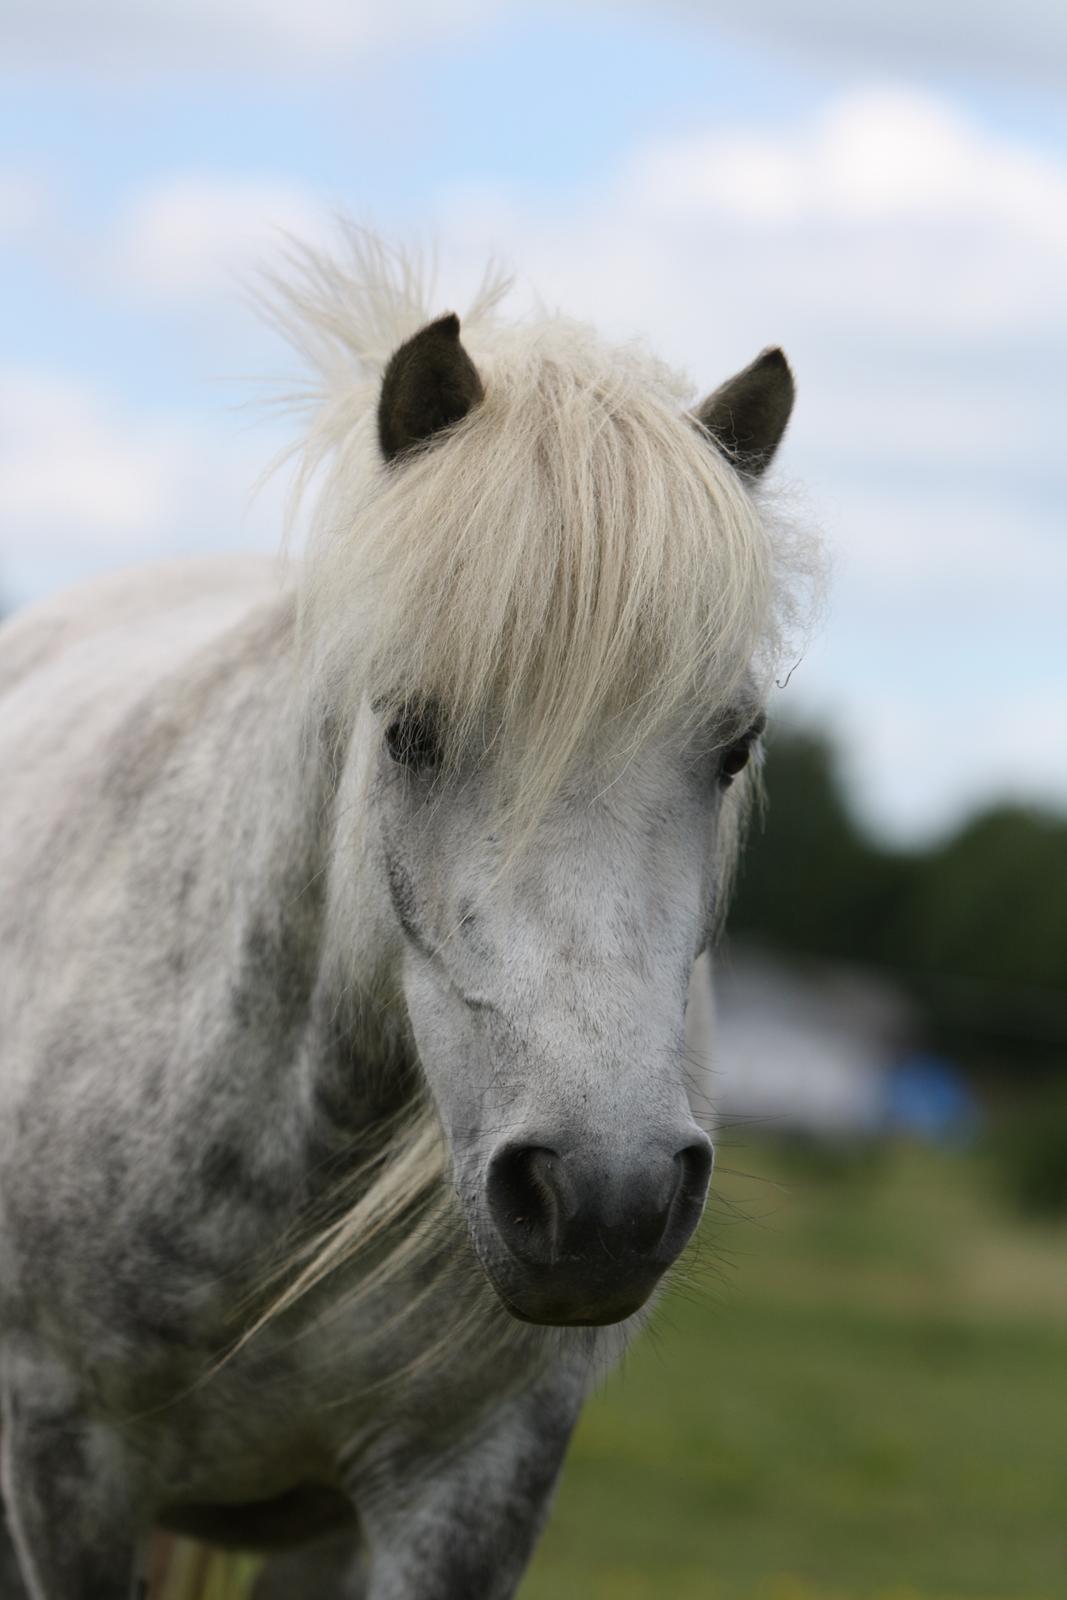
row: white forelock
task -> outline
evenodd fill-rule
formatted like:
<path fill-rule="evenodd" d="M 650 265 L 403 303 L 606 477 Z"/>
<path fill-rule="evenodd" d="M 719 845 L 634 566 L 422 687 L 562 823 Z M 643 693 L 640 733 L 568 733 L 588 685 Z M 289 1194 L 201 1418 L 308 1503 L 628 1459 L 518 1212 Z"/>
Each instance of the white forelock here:
<path fill-rule="evenodd" d="M 312 369 L 293 505 L 309 504 L 309 536 L 300 578 L 302 637 L 321 697 L 336 711 L 370 699 L 429 698 L 446 709 L 453 751 L 491 742 L 509 813 L 523 832 L 542 811 L 580 753 L 623 757 L 667 723 L 706 726 L 743 699 L 763 698 L 813 568 L 811 543 L 751 491 L 687 413 L 690 386 L 638 346 L 611 346 L 585 325 L 547 314 L 505 324 L 496 312 L 508 282 L 489 275 L 464 320 L 462 338 L 484 381 L 485 397 L 444 439 L 388 465 L 378 451 L 375 420 L 380 373 L 396 346 L 446 308 L 433 305 L 423 266 L 350 229 L 339 257 L 294 250 L 290 274 L 270 280 L 268 312 Z"/>

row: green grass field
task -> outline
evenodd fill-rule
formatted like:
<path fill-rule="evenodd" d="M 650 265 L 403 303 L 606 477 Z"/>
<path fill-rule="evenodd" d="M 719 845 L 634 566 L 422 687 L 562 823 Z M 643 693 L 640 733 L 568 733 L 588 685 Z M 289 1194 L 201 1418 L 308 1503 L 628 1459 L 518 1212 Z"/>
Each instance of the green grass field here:
<path fill-rule="evenodd" d="M 901 1149 L 856 1169 L 828 1170 L 736 1145 L 721 1152 L 716 1194 L 691 1283 L 662 1304 L 652 1331 L 587 1411 L 567 1468 L 553 1518 L 521 1600 L 940 1600 L 963 1595 L 1005 1600 L 1059 1600 L 1067 1594 L 1067 1229 L 1027 1227 L 1001 1211 L 978 1159 Z"/>

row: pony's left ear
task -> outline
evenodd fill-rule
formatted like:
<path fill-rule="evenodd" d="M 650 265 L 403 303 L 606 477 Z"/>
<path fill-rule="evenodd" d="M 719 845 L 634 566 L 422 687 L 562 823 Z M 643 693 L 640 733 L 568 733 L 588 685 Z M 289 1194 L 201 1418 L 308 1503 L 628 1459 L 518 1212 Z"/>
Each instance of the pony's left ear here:
<path fill-rule="evenodd" d="M 385 369 L 378 407 L 378 432 L 382 453 L 387 461 L 429 440 L 432 436 L 460 421 L 485 394 L 478 372 L 460 340 L 459 317 L 451 313 L 426 326 L 396 350 Z"/>
<path fill-rule="evenodd" d="M 695 412 L 696 420 L 709 432 L 740 472 L 751 478 L 759 478 L 771 463 L 786 429 L 794 403 L 795 387 L 790 367 L 781 349 L 773 347 L 765 350 L 748 366 L 713 392 Z"/>

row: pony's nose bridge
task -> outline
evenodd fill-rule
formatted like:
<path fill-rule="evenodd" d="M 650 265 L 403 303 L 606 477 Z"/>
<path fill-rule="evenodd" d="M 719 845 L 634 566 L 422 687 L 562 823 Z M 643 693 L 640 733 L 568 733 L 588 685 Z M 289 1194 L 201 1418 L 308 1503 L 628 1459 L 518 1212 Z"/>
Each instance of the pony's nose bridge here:
<path fill-rule="evenodd" d="M 498 1232 L 511 1253 L 521 1261 L 543 1268 L 568 1261 L 617 1259 L 621 1263 L 662 1258 L 665 1265 L 685 1244 L 703 1207 L 712 1164 L 711 1142 L 694 1126 L 685 1141 L 664 1141 L 623 1159 L 592 1149 L 574 1148 L 564 1151 L 549 1142 L 508 1143 L 499 1148 L 490 1161 L 487 1182 L 489 1207 Z"/>

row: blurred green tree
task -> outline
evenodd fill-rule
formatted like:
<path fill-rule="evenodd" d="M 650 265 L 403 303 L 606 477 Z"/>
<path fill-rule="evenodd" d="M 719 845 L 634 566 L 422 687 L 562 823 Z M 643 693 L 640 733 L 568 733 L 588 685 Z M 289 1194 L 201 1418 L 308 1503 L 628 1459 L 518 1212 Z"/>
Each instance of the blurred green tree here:
<path fill-rule="evenodd" d="M 866 962 L 894 962 L 916 862 L 913 857 L 878 847 L 856 823 L 844 793 L 833 745 L 826 735 L 813 729 L 777 729 L 769 737 L 765 774 L 766 798 L 754 817 L 730 918 L 730 931 L 801 953 Z"/>
<path fill-rule="evenodd" d="M 976 815 L 942 846 L 929 852 L 915 886 L 906 934 L 916 962 L 931 971 L 957 972 L 995 982 L 1063 988 L 1067 981 L 1067 824 L 1063 819 L 1029 808 L 1002 806 Z"/>
<path fill-rule="evenodd" d="M 936 1037 L 962 1054 L 1005 1060 L 1059 1065 L 1067 1060 L 1067 816 L 1020 805 L 997 805 L 969 819 L 948 838 L 915 851 L 895 850 L 874 840 L 856 818 L 847 798 L 832 740 L 818 729 L 777 727 L 768 740 L 765 779 L 768 800 L 754 819 L 729 920 L 729 932 L 796 954 L 871 965 L 891 971 L 922 1003 Z"/>

